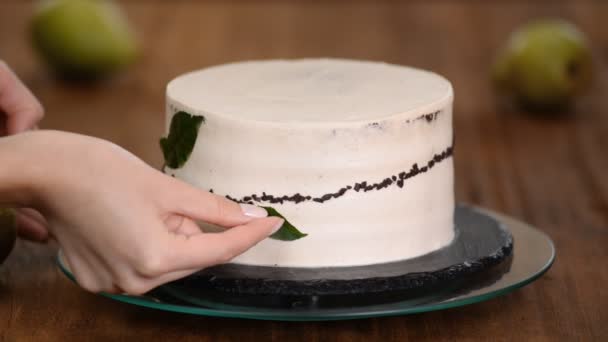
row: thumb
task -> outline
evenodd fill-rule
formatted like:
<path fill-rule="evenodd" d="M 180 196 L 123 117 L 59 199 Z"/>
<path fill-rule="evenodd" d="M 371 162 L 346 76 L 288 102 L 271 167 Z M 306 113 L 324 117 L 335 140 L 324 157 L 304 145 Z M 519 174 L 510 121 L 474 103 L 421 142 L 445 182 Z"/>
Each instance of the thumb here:
<path fill-rule="evenodd" d="M 171 262 L 171 270 L 181 270 L 200 269 L 219 264 L 228 262 L 237 256 L 243 253 L 258 243 L 274 233 L 282 226 L 284 220 L 277 217 L 265 217 L 267 218 L 254 219 L 245 224 L 231 228 L 221 233 L 207 233 L 190 236 L 186 238 L 178 235 L 173 235 L 169 248 L 173 255 Z"/>
<path fill-rule="evenodd" d="M 31 92 L 18 78 L 6 64 L 0 60 L 0 111 L 5 113 L 6 117 L 5 129 L 8 134 L 15 134 L 26 130 L 34 126 L 44 115 L 44 109 L 40 103 Z"/>
<path fill-rule="evenodd" d="M 164 192 L 170 210 L 177 214 L 193 219 L 225 227 L 231 227 L 244 224 L 255 218 L 260 218 L 268 216 L 266 210 L 260 207 L 248 204 L 240 204 L 218 195 L 199 189 L 174 178 L 163 175 L 169 183 L 169 191 Z"/>

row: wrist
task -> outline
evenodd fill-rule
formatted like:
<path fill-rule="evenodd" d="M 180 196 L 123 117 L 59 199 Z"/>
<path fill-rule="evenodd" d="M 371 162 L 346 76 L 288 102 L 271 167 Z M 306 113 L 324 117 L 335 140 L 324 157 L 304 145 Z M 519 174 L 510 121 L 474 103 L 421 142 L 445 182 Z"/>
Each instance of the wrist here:
<path fill-rule="evenodd" d="M 39 157 L 45 151 L 39 151 L 40 144 L 36 143 L 38 133 L 32 132 L 28 132 L 12 136 L 0 138 L 0 207 L 38 207 L 40 198 L 40 190 L 44 187 L 41 169 L 47 166 Z"/>

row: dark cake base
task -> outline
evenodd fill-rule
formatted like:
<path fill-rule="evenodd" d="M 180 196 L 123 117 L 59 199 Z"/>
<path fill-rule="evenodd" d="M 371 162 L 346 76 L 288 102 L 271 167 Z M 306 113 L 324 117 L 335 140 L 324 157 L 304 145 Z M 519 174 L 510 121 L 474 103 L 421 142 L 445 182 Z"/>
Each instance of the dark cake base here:
<path fill-rule="evenodd" d="M 415 258 L 402 261 L 364 266 L 327 268 L 295 268 L 256 266 L 229 264 L 212 267 L 164 286 L 167 293 L 181 300 L 193 304 L 211 307 L 225 306 L 288 307 L 338 307 L 384 303 L 398 301 L 409 301 L 421 303 L 439 299 L 444 293 L 471 290 L 471 284 L 481 284 L 495 280 L 508 270 L 513 247 L 513 241 L 510 233 L 502 224 L 487 214 L 467 206 L 457 206 L 455 210 L 455 224 L 456 236 L 450 245 L 437 251 Z"/>

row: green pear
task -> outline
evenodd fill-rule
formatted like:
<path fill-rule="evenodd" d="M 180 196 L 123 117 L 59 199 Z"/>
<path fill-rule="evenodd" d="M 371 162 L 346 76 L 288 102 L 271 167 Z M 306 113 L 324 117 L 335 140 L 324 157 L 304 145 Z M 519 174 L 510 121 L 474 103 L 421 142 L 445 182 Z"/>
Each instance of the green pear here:
<path fill-rule="evenodd" d="M 522 103 L 533 109 L 543 110 L 560 108 L 568 105 L 576 95 L 586 89 L 590 83 L 593 71 L 593 65 L 590 51 L 585 36 L 573 24 L 557 19 L 549 19 L 531 22 L 512 33 L 506 45 L 501 51 L 497 57 L 493 67 L 493 78 L 497 86 L 512 95 Z"/>
<path fill-rule="evenodd" d="M 121 9 L 114 2 L 107 0 L 47 0 L 40 2 L 32 20 L 31 30 L 34 46 L 53 69 L 61 75 L 76 78 L 95 78 L 103 76 L 120 69 L 132 63 L 137 56 L 137 47 L 133 33 Z"/>
<path fill-rule="evenodd" d="M 15 244 L 16 238 L 16 220 L 14 210 L 5 208 L 0 208 L 0 264 L 5 260 L 12 250 Z"/>

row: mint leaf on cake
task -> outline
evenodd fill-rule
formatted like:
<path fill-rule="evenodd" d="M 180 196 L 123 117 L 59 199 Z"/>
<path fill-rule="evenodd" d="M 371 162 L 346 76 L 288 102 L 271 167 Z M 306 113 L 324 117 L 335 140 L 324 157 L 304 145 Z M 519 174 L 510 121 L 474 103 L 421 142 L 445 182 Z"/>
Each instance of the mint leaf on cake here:
<path fill-rule="evenodd" d="M 282 215 L 275 209 L 271 207 L 262 207 L 268 212 L 268 216 L 272 216 L 279 217 L 285 220 L 285 221 L 281 228 L 275 233 L 269 237 L 276 240 L 287 241 L 291 241 L 299 239 L 309 235 L 301 232 L 295 227 Z"/>
<path fill-rule="evenodd" d="M 202 116 L 192 115 L 183 111 L 178 111 L 172 118 L 168 136 L 160 139 L 160 144 L 164 157 L 166 166 L 175 169 L 182 167 L 186 163 L 192 152 L 197 139 L 199 127 L 206 119 Z"/>

